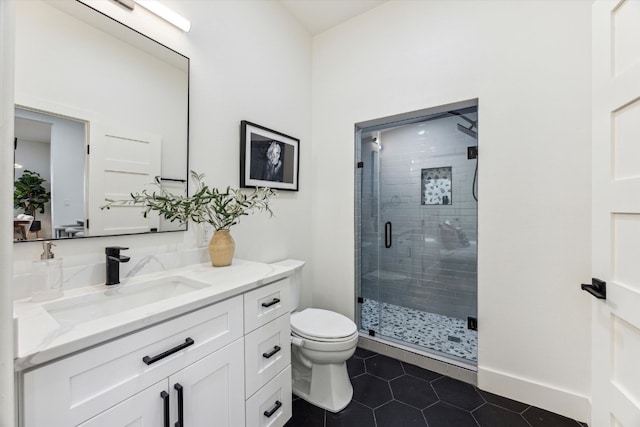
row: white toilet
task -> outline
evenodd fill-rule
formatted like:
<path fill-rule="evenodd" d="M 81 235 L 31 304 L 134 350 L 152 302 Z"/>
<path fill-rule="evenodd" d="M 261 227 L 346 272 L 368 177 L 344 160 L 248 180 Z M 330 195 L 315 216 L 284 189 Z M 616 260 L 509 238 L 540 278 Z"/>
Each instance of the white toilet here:
<path fill-rule="evenodd" d="M 293 393 L 311 404 L 336 413 L 349 405 L 353 395 L 353 388 L 347 372 L 346 361 L 354 354 L 358 340 L 358 333 L 355 323 L 341 314 L 326 310 L 310 308 L 297 312 L 300 294 L 301 272 L 297 271 L 291 278 L 291 298 L 292 304 L 291 321 L 292 349 L 291 356 Z"/>

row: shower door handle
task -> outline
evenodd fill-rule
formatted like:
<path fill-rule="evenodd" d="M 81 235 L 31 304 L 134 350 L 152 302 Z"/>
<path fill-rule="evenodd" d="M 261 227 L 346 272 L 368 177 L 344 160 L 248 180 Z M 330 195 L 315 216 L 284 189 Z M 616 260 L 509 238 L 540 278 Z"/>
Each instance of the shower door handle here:
<path fill-rule="evenodd" d="M 392 245 L 392 223 L 388 221 L 388 222 L 385 223 L 385 248 L 390 248 Z"/>

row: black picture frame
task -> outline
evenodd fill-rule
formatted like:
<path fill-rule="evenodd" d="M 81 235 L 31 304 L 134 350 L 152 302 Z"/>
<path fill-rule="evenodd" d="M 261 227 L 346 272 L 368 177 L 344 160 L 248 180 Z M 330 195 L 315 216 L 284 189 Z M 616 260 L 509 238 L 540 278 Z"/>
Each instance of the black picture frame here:
<path fill-rule="evenodd" d="M 240 186 L 244 188 L 267 187 L 280 190 L 298 191 L 299 165 L 299 139 L 287 135 L 259 125 L 243 120 L 241 124 L 240 151 Z"/>

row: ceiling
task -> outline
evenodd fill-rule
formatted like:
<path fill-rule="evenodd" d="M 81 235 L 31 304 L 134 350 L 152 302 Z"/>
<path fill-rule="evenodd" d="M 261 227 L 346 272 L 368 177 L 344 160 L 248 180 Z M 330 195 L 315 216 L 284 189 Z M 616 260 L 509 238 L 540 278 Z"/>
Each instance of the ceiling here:
<path fill-rule="evenodd" d="M 288 9 L 313 35 L 318 34 L 369 10 L 385 2 L 387 0 L 280 0 L 284 7 Z"/>
<path fill-rule="evenodd" d="M 19 139 L 33 142 L 50 143 L 51 139 L 51 130 L 52 124 L 36 120 L 19 117 L 15 117 L 15 121 L 14 130 L 15 136 Z"/>

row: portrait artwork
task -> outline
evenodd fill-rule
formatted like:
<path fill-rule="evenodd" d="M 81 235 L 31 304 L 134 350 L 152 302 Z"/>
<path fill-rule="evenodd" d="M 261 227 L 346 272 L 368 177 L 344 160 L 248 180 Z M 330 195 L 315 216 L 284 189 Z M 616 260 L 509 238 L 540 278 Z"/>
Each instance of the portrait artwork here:
<path fill-rule="evenodd" d="M 268 187 L 276 189 L 298 191 L 299 140 L 281 133 L 246 121 L 241 121 L 241 187 Z"/>

